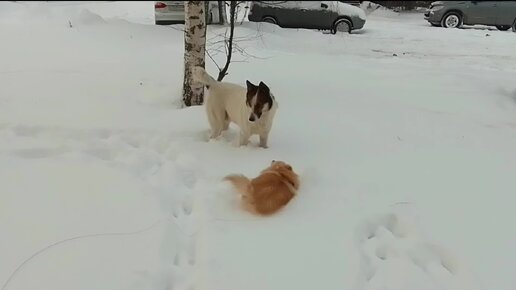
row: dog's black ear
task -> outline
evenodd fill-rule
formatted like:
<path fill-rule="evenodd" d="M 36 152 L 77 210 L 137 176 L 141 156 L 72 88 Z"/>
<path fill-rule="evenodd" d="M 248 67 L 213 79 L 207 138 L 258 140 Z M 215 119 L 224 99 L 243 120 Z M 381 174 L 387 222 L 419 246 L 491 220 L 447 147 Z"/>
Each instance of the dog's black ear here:
<path fill-rule="evenodd" d="M 255 85 L 250 82 L 251 81 L 246 80 L 247 89 L 248 91 L 251 90 L 255 89 L 256 87 Z"/>
<path fill-rule="evenodd" d="M 269 87 L 264 83 L 261 80 L 258 86 L 260 89 L 261 90 L 268 92 L 270 91 Z"/>

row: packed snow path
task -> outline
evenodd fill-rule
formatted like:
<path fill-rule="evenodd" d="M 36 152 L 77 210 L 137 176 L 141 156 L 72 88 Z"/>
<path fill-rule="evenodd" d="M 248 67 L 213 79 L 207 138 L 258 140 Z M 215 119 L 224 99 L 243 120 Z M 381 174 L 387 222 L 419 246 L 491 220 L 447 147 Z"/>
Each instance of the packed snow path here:
<path fill-rule="evenodd" d="M 124 273 L 130 276 L 123 284 L 128 289 L 189 289 L 193 286 L 193 268 L 196 264 L 195 239 L 196 233 L 193 209 L 193 192 L 196 185 L 197 169 L 193 167 L 190 155 L 182 153 L 175 148 L 173 138 L 151 133 L 102 130 L 85 130 L 39 127 L 35 126 L 14 126 L 4 125 L 0 130 L 0 135 L 5 142 L 2 147 L 2 160 L 14 165 L 7 174 L 3 173 L 2 182 L 16 192 L 22 180 L 46 192 L 45 183 L 56 178 L 71 185 L 68 192 L 63 188 L 54 188 L 53 195 L 43 196 L 37 201 L 26 193 L 20 196 L 11 196 L 3 202 L 2 214 L 6 219 L 20 212 L 15 207 L 25 202 L 34 203 L 34 210 L 43 214 L 49 209 L 40 208 L 47 204 L 54 207 L 56 219 L 50 220 L 48 214 L 39 221 L 23 218 L 11 221 L 11 225 L 37 226 L 46 231 L 57 225 L 56 234 L 46 234 L 29 242 L 26 253 L 5 253 L 4 265 L 1 277 L 7 282 L 3 289 L 30 289 L 43 281 L 29 278 L 36 274 L 37 265 L 48 263 L 65 252 L 77 259 L 77 252 L 87 254 L 82 263 L 89 262 L 93 268 L 99 266 L 101 256 L 125 255 L 133 251 L 142 251 L 146 255 L 153 252 L 146 248 L 158 241 L 148 242 L 149 237 L 161 236 L 155 257 L 157 268 L 151 271 L 145 267 L 138 270 L 138 265 L 123 265 L 115 260 L 109 271 L 120 274 L 129 269 L 141 273 Z M 116 186 L 100 197 L 103 187 L 100 179 L 104 179 L 107 184 L 116 184 L 118 174 L 114 170 L 127 173 L 128 180 L 142 180 L 134 184 L 152 198 L 158 198 L 162 210 L 136 196 L 131 201 L 126 191 L 117 192 Z M 19 238 L 13 231 L 13 236 L 3 238 L 2 249 L 6 249 Z M 110 244 L 125 244 L 118 253 L 106 252 Z M 69 220 L 60 220 L 59 212 L 75 208 L 80 212 L 64 214 Z M 94 282 L 80 281 L 74 289 L 88 289 Z M 64 275 L 78 275 L 73 267 L 62 271 Z M 73 186 L 84 186 L 84 196 L 80 197 Z M 44 249 L 36 256 L 25 259 L 37 249 Z M 137 212 L 147 208 L 151 210 L 143 216 Z M 58 285 L 65 287 L 70 280 L 64 279 Z M 13 275 L 13 271 L 23 260 L 25 263 Z M 42 168 L 46 174 L 44 178 L 38 178 L 35 174 L 41 175 Z M 89 204 L 98 204 L 102 200 L 102 204 L 88 209 Z M 120 227 L 108 226 L 111 223 L 126 226 Z M 136 244 L 143 241 L 147 244 L 143 247 Z M 128 212 L 120 206 L 133 210 Z M 52 277 L 39 277 L 44 280 Z"/>

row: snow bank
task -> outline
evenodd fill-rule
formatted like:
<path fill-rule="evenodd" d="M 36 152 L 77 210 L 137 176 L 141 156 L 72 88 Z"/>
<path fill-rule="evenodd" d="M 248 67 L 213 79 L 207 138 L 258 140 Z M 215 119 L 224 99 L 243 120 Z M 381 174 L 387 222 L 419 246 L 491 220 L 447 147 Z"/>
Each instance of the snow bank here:
<path fill-rule="evenodd" d="M 54 25 L 56 26 L 74 24 L 99 24 L 104 22 L 104 19 L 115 20 L 121 20 L 145 24 L 154 24 L 154 10 L 153 3 L 147 2 L 114 1 L 110 2 L 78 1 L 63 1 L 50 3 L 21 1 L 11 2 L 0 2 L 1 16 L 0 23 L 7 24 L 40 25 Z"/>
<path fill-rule="evenodd" d="M 345 3 L 337 2 L 339 1 L 335 2 L 336 6 L 336 12 L 337 12 L 342 15 L 357 16 L 361 19 L 366 20 L 366 13 L 361 8 L 351 5 Z"/>
<path fill-rule="evenodd" d="M 19 2 L 14 5 L 3 2 L 1 8 L 10 11 L 5 13 L 9 16 L 2 19 L 3 24 L 20 24 L 37 26 L 38 25 L 52 25 L 59 26 L 71 23 L 78 24 L 98 24 L 104 22 L 102 17 L 86 9 L 79 9 L 76 7 L 69 7 L 65 8 L 50 6 L 45 3 L 35 2 Z"/>
<path fill-rule="evenodd" d="M 368 1 L 363 1 L 360 6 L 363 11 L 368 15 L 372 15 L 379 17 L 393 17 L 398 15 L 400 13 L 398 13 L 379 4 Z"/>

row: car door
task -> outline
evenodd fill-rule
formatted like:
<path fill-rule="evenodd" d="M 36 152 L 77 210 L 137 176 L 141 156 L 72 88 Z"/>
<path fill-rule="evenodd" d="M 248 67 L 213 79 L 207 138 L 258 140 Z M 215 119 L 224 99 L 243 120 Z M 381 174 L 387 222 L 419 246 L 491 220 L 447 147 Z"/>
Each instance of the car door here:
<path fill-rule="evenodd" d="M 314 16 L 313 23 L 318 26 L 313 28 L 322 29 L 331 29 L 334 21 L 336 20 L 338 16 L 339 6 L 337 1 L 321 1 L 318 8 L 318 12 Z"/>
<path fill-rule="evenodd" d="M 516 18 L 516 2 L 514 1 L 495 1 L 497 2 L 495 6 L 496 14 L 496 25 L 500 25 L 509 26 L 513 24 Z"/>
<path fill-rule="evenodd" d="M 492 25 L 496 24 L 496 7 L 494 1 L 470 1 L 467 5 L 464 22 L 465 24 L 476 25 L 474 24 Z"/>
<path fill-rule="evenodd" d="M 299 23 L 300 27 L 310 29 L 322 29 L 326 28 L 324 24 L 324 19 L 330 17 L 327 3 L 326 5 L 323 1 L 303 1 L 302 5 L 300 8 L 300 12 Z"/>
<path fill-rule="evenodd" d="M 272 3 L 275 1 L 270 1 L 270 8 L 274 10 L 274 15 L 278 22 L 281 27 L 292 28 L 297 28 L 302 27 L 302 23 L 303 23 L 301 19 L 302 15 L 302 9 L 301 11 L 303 1 L 286 1 L 283 3 Z"/>

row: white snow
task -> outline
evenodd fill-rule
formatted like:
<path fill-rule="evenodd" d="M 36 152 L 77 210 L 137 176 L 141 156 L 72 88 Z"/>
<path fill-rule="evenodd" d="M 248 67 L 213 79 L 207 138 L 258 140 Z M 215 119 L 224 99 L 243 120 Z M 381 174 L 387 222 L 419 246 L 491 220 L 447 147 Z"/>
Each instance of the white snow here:
<path fill-rule="evenodd" d="M 337 1 L 334 1 L 333 4 L 335 5 L 334 9 L 341 15 L 357 16 L 361 19 L 366 20 L 366 14 L 364 10 L 358 7 L 348 4 Z"/>
<path fill-rule="evenodd" d="M 255 290 L 259 289 L 392 290 L 436 289 L 471 290 L 483 289 L 514 290 L 516 251 L 515 199 L 516 143 L 516 40 L 514 33 L 476 27 L 452 30 L 430 27 L 419 14 L 369 13 L 365 28 L 350 35 L 329 35 L 309 30 L 283 29 L 269 24 L 245 23 L 234 30 L 247 54 L 236 54 L 226 80 L 242 84 L 247 80 L 268 83 L 280 104 L 267 150 L 257 148 L 257 139 L 247 148 L 235 148 L 231 142 L 239 130 L 234 126 L 222 139 L 206 143 L 208 124 L 202 107 L 179 109 L 183 62 L 183 26 L 154 26 L 152 2 L 92 2 L 0 3 L 0 281 L 1 290 L 60 289 L 134 290 L 193 289 Z M 254 176 L 273 159 L 289 161 L 301 176 L 300 194 L 279 214 L 264 219 L 250 215 L 238 208 L 235 194 L 220 178 L 233 172 Z M 210 26 L 208 37 L 213 44 L 226 28 Z M 206 70 L 215 75 L 216 66 L 208 60 Z M 215 59 L 221 63 L 225 56 L 215 53 Z"/>

